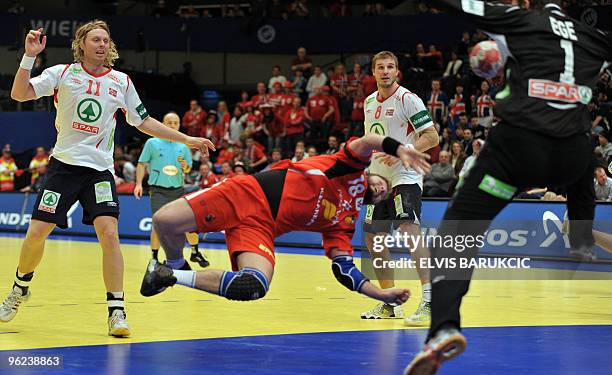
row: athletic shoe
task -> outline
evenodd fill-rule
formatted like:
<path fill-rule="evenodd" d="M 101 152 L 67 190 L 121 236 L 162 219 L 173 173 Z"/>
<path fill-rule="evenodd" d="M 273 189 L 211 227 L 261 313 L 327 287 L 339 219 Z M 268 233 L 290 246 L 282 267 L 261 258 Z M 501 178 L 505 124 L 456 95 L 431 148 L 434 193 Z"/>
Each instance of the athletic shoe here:
<path fill-rule="evenodd" d="M 404 375 L 432 375 L 436 373 L 442 363 L 455 357 L 462 353 L 467 346 L 467 342 L 464 336 L 455 328 L 443 328 L 437 332 L 435 336 L 429 340 L 422 350 L 416 355 L 408 366 L 404 370 Z"/>
<path fill-rule="evenodd" d="M 22 291 L 20 287 L 14 286 L 12 290 L 4 301 L 0 307 L 0 322 L 8 322 L 12 320 L 15 316 L 21 303 L 28 301 L 31 296 L 29 289 L 26 295 L 22 295 Z"/>
<path fill-rule="evenodd" d="M 177 281 L 176 277 L 173 275 L 173 271 L 171 268 L 152 259 L 150 260 L 141 285 L 140 294 L 146 297 L 152 296 L 160 293 L 170 286 L 173 286 Z"/>
<path fill-rule="evenodd" d="M 404 317 L 404 312 L 401 306 L 394 306 L 384 303 L 380 303 L 372 309 L 362 313 L 361 316 L 362 319 L 400 319 Z"/>
<path fill-rule="evenodd" d="M 570 249 L 570 257 L 582 262 L 594 262 L 597 260 L 597 256 L 591 247 L 582 247 L 578 249 Z"/>
<path fill-rule="evenodd" d="M 191 253 L 190 261 L 192 262 L 196 262 L 198 263 L 200 267 L 205 268 L 209 266 L 210 264 L 209 262 L 201 252 L 197 251 L 199 252 L 193 253 Z"/>
<path fill-rule="evenodd" d="M 109 336 L 120 337 L 129 337 L 131 333 L 129 328 L 124 310 L 119 309 L 115 309 L 112 313 L 108 318 L 108 324 L 109 328 L 108 333 Z"/>
<path fill-rule="evenodd" d="M 407 326 L 421 326 L 429 324 L 431 317 L 431 303 L 429 302 L 421 301 L 415 312 L 409 317 L 404 320 L 404 324 Z"/>

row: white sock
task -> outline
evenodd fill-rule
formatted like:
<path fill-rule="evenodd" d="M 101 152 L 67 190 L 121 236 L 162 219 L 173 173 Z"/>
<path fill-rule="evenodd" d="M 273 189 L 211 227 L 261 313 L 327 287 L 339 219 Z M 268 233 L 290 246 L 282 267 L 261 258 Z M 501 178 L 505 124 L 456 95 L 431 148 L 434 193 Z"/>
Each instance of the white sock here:
<path fill-rule="evenodd" d="M 196 271 L 173 270 L 173 274 L 177 279 L 177 284 L 185 286 L 192 288 L 195 288 L 196 278 Z"/>
<path fill-rule="evenodd" d="M 422 285 L 422 300 L 425 302 L 431 302 L 431 283 L 427 283 Z"/>

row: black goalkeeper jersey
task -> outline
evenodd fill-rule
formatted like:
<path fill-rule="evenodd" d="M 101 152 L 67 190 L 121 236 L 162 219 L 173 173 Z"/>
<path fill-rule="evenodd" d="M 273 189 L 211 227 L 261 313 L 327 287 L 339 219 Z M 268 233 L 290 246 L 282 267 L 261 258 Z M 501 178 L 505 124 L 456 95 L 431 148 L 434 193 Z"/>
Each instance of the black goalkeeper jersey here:
<path fill-rule="evenodd" d="M 504 124 L 528 129 L 554 137 L 565 137 L 590 130 L 591 122 L 587 108 L 601 71 L 612 61 L 612 41 L 610 35 L 581 23 L 567 16 L 555 4 L 547 4 L 542 11 L 526 10 L 513 6 L 490 3 L 474 0 L 430 0 L 433 4 L 464 13 L 482 30 L 498 43 L 503 55 L 508 58 L 505 65 L 506 85 L 496 96 L 495 114 L 501 118 Z"/>

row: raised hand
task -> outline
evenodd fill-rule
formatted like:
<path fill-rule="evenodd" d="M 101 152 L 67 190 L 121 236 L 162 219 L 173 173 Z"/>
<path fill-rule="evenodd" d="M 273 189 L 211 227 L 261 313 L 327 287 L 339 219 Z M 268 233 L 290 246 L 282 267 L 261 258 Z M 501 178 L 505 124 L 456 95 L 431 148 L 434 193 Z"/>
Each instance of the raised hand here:
<path fill-rule="evenodd" d="M 43 32 L 43 28 L 40 28 L 36 30 L 30 30 L 26 36 L 25 43 L 25 54 L 30 57 L 34 57 L 44 50 L 45 46 L 46 46 L 47 36 L 42 36 L 42 40 L 40 38 Z"/>
<path fill-rule="evenodd" d="M 406 168 L 411 168 L 422 174 L 428 174 L 431 170 L 431 166 L 427 160 L 431 158 L 429 155 L 418 151 L 410 147 L 400 146 L 397 152 L 399 157 L 403 163 Z"/>

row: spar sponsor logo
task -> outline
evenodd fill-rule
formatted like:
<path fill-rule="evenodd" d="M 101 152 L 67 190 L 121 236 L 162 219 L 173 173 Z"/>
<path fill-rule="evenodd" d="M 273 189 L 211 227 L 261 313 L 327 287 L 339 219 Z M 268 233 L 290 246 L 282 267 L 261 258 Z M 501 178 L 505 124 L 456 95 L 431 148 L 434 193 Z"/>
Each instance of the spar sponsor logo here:
<path fill-rule="evenodd" d="M 99 132 L 99 127 L 94 126 L 80 123 L 78 122 L 74 122 L 73 121 L 72 128 L 80 132 L 82 132 L 92 134 L 98 134 Z"/>
<path fill-rule="evenodd" d="M 542 99 L 559 101 L 569 103 L 577 103 L 588 104 L 592 97 L 592 91 L 589 87 L 573 84 L 552 81 L 539 79 L 529 79 L 528 94 L 531 97 L 541 98 Z"/>

